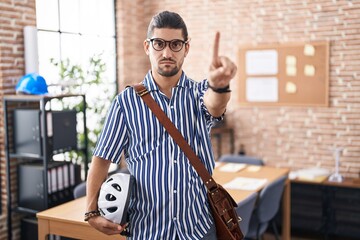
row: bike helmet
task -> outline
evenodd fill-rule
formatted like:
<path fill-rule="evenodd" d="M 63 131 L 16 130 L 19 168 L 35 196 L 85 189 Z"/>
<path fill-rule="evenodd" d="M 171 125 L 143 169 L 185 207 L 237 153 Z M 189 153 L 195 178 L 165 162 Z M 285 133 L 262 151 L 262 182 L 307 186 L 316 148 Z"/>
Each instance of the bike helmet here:
<path fill-rule="evenodd" d="M 21 93 L 39 95 L 48 93 L 47 85 L 45 79 L 41 76 L 35 73 L 31 73 L 23 76 L 19 81 L 16 86 L 16 91 L 17 93 Z"/>
<path fill-rule="evenodd" d="M 127 221 L 127 211 L 134 182 L 135 182 L 134 177 L 129 174 L 121 173 L 117 173 L 110 176 L 101 186 L 98 201 L 98 207 L 100 212 L 102 216 L 111 221 L 118 224 L 125 224 Z"/>

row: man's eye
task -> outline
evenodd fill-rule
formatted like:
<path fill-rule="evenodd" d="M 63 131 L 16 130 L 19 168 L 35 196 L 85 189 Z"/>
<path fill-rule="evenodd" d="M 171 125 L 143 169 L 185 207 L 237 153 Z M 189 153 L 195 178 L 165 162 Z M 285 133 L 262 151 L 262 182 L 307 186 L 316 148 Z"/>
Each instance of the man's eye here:
<path fill-rule="evenodd" d="M 178 48 L 182 46 L 182 42 L 180 41 L 173 41 L 172 44 L 173 49 L 174 48 Z"/>
<path fill-rule="evenodd" d="M 160 48 L 162 48 L 163 47 L 165 43 L 163 41 L 159 41 L 157 40 L 153 42 L 154 45 Z"/>

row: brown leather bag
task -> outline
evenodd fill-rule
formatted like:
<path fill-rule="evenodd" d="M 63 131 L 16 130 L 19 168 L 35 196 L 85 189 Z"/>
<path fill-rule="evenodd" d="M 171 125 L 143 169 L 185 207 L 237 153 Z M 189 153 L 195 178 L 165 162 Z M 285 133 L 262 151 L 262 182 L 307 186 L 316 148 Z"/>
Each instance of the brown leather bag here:
<path fill-rule="evenodd" d="M 215 223 L 217 232 L 217 240 L 236 240 L 243 239 L 243 235 L 240 228 L 238 223 L 241 219 L 239 218 L 235 209 L 238 205 L 236 203 L 230 195 L 222 186 L 218 184 L 217 188 L 216 188 L 207 194 L 208 195 L 209 203 Z"/>
<path fill-rule="evenodd" d="M 145 86 L 141 84 L 133 86 L 137 93 L 147 105 L 179 146 L 188 158 L 193 166 L 196 170 L 208 189 L 208 199 L 216 227 L 217 235 L 217 240 L 240 240 L 244 237 L 242 233 L 238 222 L 242 219 L 238 217 L 236 210 L 237 204 L 226 190 L 221 185 L 217 184 L 206 169 L 204 165 L 178 130 L 150 95 Z"/>

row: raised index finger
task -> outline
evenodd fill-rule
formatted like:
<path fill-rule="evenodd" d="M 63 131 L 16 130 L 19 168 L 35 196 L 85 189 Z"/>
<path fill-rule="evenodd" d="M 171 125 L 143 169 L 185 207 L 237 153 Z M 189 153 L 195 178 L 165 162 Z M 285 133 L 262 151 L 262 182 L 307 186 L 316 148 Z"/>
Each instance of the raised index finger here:
<path fill-rule="evenodd" d="M 218 54 L 219 50 L 219 46 L 220 34 L 219 32 L 216 32 L 215 36 L 214 45 L 213 54 L 212 65 L 217 66 L 219 65 Z"/>

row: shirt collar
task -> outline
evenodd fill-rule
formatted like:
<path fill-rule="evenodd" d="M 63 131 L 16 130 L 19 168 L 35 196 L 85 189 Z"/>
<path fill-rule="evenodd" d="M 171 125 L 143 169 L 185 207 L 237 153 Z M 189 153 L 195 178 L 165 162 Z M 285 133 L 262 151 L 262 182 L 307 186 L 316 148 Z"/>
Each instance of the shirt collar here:
<path fill-rule="evenodd" d="M 145 77 L 143 82 L 146 87 L 147 87 L 148 91 L 159 91 L 159 88 L 152 76 L 151 71 L 150 69 L 149 71 Z M 182 73 L 178 82 L 176 86 L 177 87 L 181 87 L 186 88 L 188 85 L 187 77 L 183 70 Z"/>

